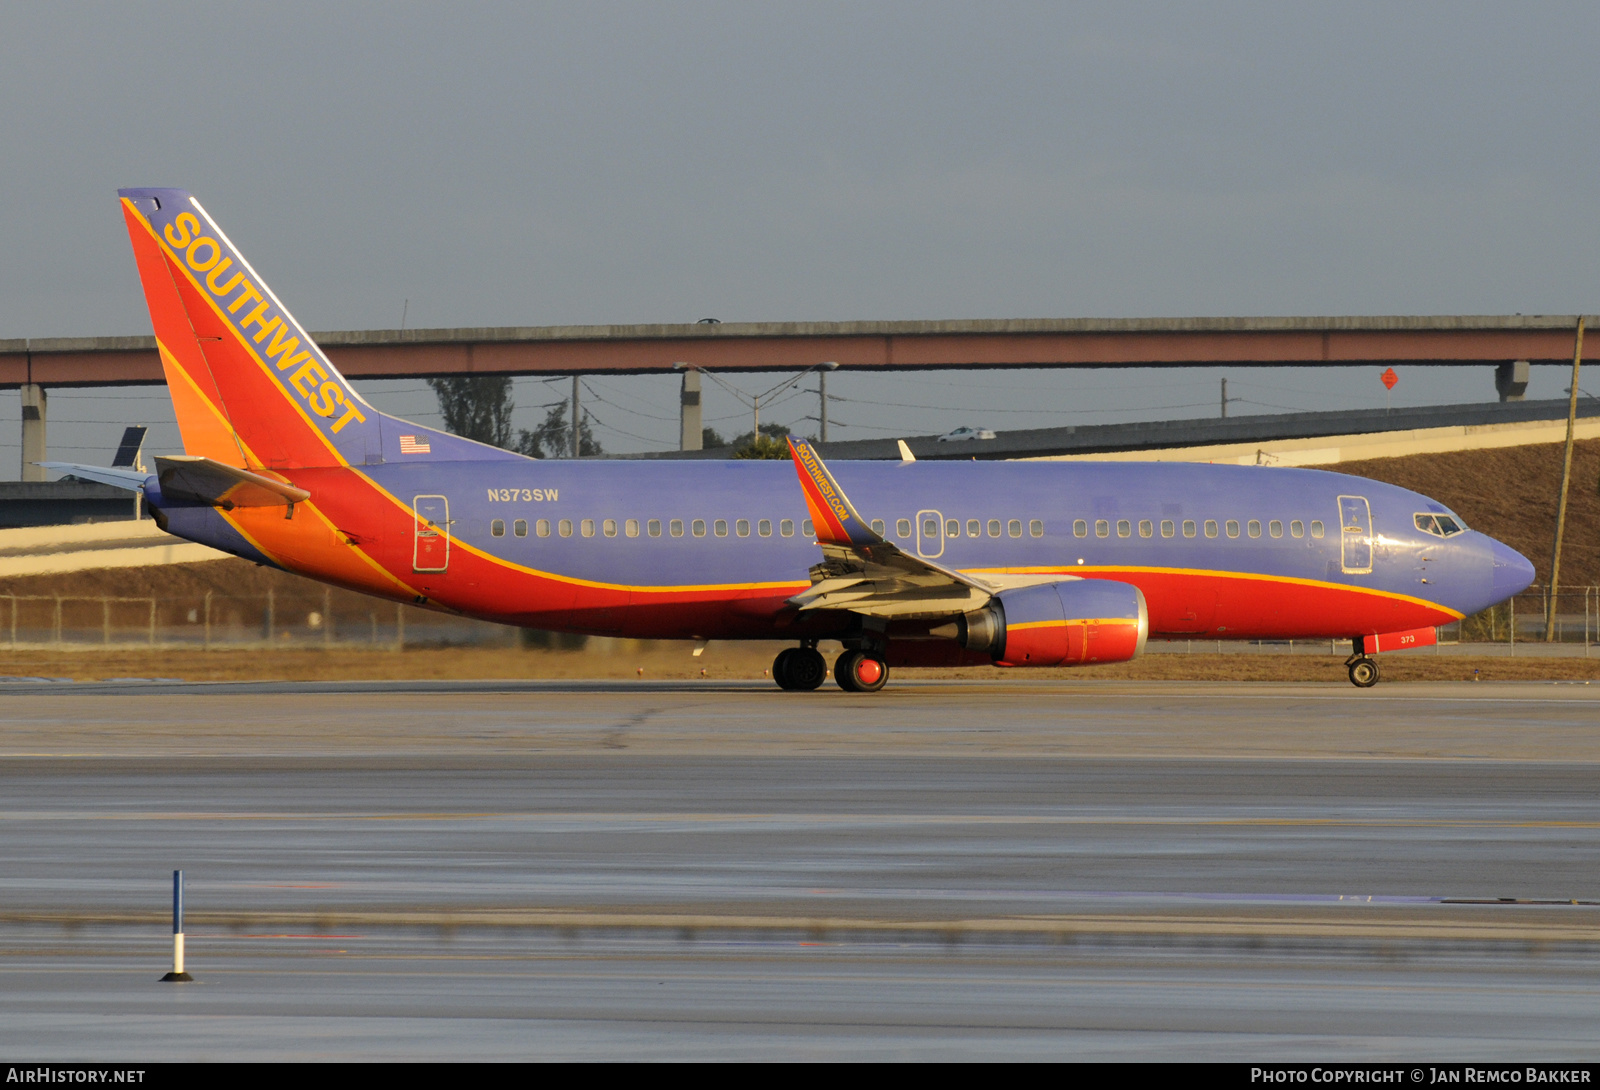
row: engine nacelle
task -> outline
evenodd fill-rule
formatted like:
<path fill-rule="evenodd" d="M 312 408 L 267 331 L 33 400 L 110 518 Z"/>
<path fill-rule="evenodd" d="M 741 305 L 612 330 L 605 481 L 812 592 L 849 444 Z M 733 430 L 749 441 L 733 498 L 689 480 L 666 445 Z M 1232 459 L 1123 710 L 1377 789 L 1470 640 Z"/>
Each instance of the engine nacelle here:
<path fill-rule="evenodd" d="M 1143 651 L 1149 631 L 1148 611 L 1142 591 L 1130 584 L 1106 580 L 1072 579 L 1000 592 L 983 608 L 960 617 L 955 624 L 935 629 L 932 634 L 954 636 L 964 649 L 991 653 L 997 665 L 1034 667 L 1129 661 Z"/>

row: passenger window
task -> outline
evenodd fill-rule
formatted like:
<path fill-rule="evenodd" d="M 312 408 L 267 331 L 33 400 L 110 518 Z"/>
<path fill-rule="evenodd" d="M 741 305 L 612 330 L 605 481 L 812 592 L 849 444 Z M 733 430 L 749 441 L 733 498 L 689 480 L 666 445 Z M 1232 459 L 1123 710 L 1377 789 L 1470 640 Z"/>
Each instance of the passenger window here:
<path fill-rule="evenodd" d="M 881 537 L 885 534 L 886 530 L 884 521 L 880 519 L 873 519 L 870 524 L 873 531 Z"/>
<path fill-rule="evenodd" d="M 1268 525 L 1268 532 L 1272 538 L 1281 538 L 1283 535 L 1283 525 L 1281 521 L 1277 520 L 1271 520 Z"/>
<path fill-rule="evenodd" d="M 978 538 L 982 536 L 982 528 L 981 521 L 976 519 L 972 519 L 967 521 L 967 536 L 971 538 Z"/>
<path fill-rule="evenodd" d="M 640 525 L 638 520 L 634 519 L 625 520 L 624 527 L 624 532 L 627 537 L 632 538 L 638 537 L 640 532 Z"/>
<path fill-rule="evenodd" d="M 935 518 L 925 518 L 923 525 L 923 536 L 926 538 L 938 538 L 940 531 L 939 521 Z"/>
<path fill-rule="evenodd" d="M 497 537 L 503 537 L 505 533 L 505 522 L 499 518 L 491 521 L 490 531 L 492 536 Z"/>
<path fill-rule="evenodd" d="M 1216 538 L 1218 535 L 1218 523 L 1214 520 L 1206 520 L 1204 524 L 1204 533 L 1206 538 Z"/>
<path fill-rule="evenodd" d="M 782 537 L 790 537 L 794 535 L 794 524 L 792 520 L 785 519 L 780 521 L 779 526 L 779 532 Z"/>
<path fill-rule="evenodd" d="M 1196 523 L 1192 520 L 1185 520 L 1182 525 L 1182 533 L 1185 538 L 1194 538 L 1196 535 Z"/>
<path fill-rule="evenodd" d="M 588 538 L 595 536 L 596 530 L 595 520 L 591 519 L 583 519 L 580 524 L 580 532 L 583 537 Z"/>
<path fill-rule="evenodd" d="M 1163 520 L 1161 524 L 1161 536 L 1164 538 L 1171 538 L 1175 536 L 1176 529 L 1175 524 L 1172 520 Z"/>
<path fill-rule="evenodd" d="M 563 519 L 558 523 L 558 532 L 561 537 L 566 538 L 572 536 L 573 532 L 573 524 L 571 520 Z"/>
<path fill-rule="evenodd" d="M 669 521 L 669 532 L 671 537 L 676 538 L 681 538 L 684 534 L 684 522 L 679 519 L 674 519 Z"/>
<path fill-rule="evenodd" d="M 1119 520 L 1117 523 L 1117 535 L 1121 538 L 1126 538 L 1131 536 L 1132 532 L 1131 522 L 1128 520 Z"/>
<path fill-rule="evenodd" d="M 614 538 L 618 532 L 618 526 L 616 520 L 612 519 L 605 519 L 602 524 L 603 535 L 609 538 Z"/>
<path fill-rule="evenodd" d="M 662 536 L 662 524 L 660 520 L 656 519 L 647 521 L 646 528 L 647 535 L 653 538 L 658 538 Z"/>
<path fill-rule="evenodd" d="M 1086 520 L 1079 519 L 1074 521 L 1073 526 L 1073 533 L 1075 537 L 1080 538 L 1086 537 L 1088 533 L 1088 526 Z"/>
<path fill-rule="evenodd" d="M 1319 520 L 1313 520 L 1310 525 L 1312 539 L 1320 539 L 1324 537 L 1324 524 Z"/>
<path fill-rule="evenodd" d="M 705 521 L 697 519 L 692 521 L 691 530 L 694 537 L 701 538 L 706 537 L 707 529 Z"/>
<path fill-rule="evenodd" d="M 551 525 L 549 520 L 545 519 L 539 519 L 535 525 L 535 531 L 538 537 L 543 538 L 550 536 L 551 532 Z"/>
<path fill-rule="evenodd" d="M 1249 537 L 1254 538 L 1258 538 L 1261 536 L 1262 526 L 1259 520 L 1250 520 L 1247 524 L 1247 532 Z"/>
<path fill-rule="evenodd" d="M 1225 532 L 1229 538 L 1238 538 L 1240 531 L 1240 526 L 1237 520 L 1227 520 L 1225 524 Z"/>
<path fill-rule="evenodd" d="M 1037 519 L 1029 521 L 1029 535 L 1036 538 L 1044 536 L 1044 525 L 1042 521 Z"/>
<path fill-rule="evenodd" d="M 757 531 L 758 535 L 764 538 L 772 536 L 773 529 L 771 520 L 762 519 L 757 523 Z"/>
<path fill-rule="evenodd" d="M 713 531 L 715 536 L 722 537 L 728 536 L 728 524 L 726 520 L 718 519 L 713 523 Z"/>
<path fill-rule="evenodd" d="M 1002 532 L 1000 519 L 992 519 L 987 521 L 987 535 L 991 538 L 999 538 Z"/>
<path fill-rule="evenodd" d="M 1139 534 L 1141 538 L 1148 538 L 1153 536 L 1153 523 L 1149 520 L 1141 520 L 1139 524 Z"/>
<path fill-rule="evenodd" d="M 951 519 L 946 521 L 946 536 L 952 538 L 959 537 L 961 532 L 961 525 L 959 520 Z"/>
<path fill-rule="evenodd" d="M 898 519 L 896 525 L 896 532 L 897 536 L 903 539 L 911 536 L 912 530 L 912 525 L 910 520 L 906 519 Z"/>
<path fill-rule="evenodd" d="M 1110 526 L 1109 521 L 1104 519 L 1095 521 L 1095 533 L 1098 538 L 1105 538 L 1109 536 L 1110 532 Z"/>
<path fill-rule="evenodd" d="M 514 521 L 513 526 L 513 532 L 516 537 L 526 537 L 528 534 L 528 524 L 526 520 L 519 519 Z"/>
<path fill-rule="evenodd" d="M 815 537 L 815 528 L 812 520 L 808 519 L 802 523 L 802 534 L 807 537 Z"/>
<path fill-rule="evenodd" d="M 735 522 L 735 531 L 737 535 L 742 538 L 750 536 L 751 528 L 749 520 L 740 519 Z"/>
<path fill-rule="evenodd" d="M 1295 538 L 1300 538 L 1304 536 L 1305 531 L 1303 522 L 1300 520 L 1292 520 L 1289 527 L 1291 536 Z"/>
<path fill-rule="evenodd" d="M 1013 519 L 1008 521 L 1007 528 L 1009 536 L 1013 538 L 1018 538 L 1022 536 L 1022 524 L 1020 520 Z"/>

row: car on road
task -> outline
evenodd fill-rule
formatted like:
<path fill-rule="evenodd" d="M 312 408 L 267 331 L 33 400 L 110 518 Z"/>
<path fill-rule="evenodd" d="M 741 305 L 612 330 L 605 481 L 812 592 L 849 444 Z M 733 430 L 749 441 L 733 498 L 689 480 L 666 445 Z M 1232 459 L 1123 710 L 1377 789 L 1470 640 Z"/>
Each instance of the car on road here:
<path fill-rule="evenodd" d="M 975 440 L 992 440 L 996 438 L 996 434 L 993 430 L 982 428 L 960 427 L 938 437 L 939 442 Z"/>

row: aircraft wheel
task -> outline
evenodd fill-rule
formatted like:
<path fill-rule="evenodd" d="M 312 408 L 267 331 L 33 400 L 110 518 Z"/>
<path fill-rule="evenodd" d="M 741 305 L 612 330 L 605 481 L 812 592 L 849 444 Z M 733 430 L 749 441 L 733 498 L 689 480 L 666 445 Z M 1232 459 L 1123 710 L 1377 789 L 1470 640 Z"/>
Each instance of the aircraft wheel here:
<path fill-rule="evenodd" d="M 784 648 L 774 659 L 771 670 L 773 679 L 780 688 L 786 690 L 791 690 L 795 687 L 790 680 L 789 671 L 789 665 L 797 649 L 793 648 Z"/>
<path fill-rule="evenodd" d="M 847 651 L 836 661 L 834 670 L 835 678 L 841 689 L 850 692 L 875 692 L 883 688 L 888 679 L 889 669 L 883 659 L 871 653 L 860 651 Z"/>
<path fill-rule="evenodd" d="M 774 678 L 782 688 L 790 690 L 816 690 L 827 677 L 827 667 L 822 655 L 813 648 L 789 648 L 779 654 L 773 665 Z"/>
<path fill-rule="evenodd" d="M 1369 688 L 1375 685 L 1379 679 L 1379 670 L 1376 662 L 1369 658 L 1362 658 L 1349 665 L 1349 676 L 1352 683 L 1358 687 Z"/>

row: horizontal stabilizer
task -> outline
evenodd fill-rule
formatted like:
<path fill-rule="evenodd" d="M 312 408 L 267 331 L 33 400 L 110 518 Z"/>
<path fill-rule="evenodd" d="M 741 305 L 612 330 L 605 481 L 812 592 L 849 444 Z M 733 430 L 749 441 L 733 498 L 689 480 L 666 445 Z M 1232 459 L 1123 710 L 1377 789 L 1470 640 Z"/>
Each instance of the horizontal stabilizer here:
<path fill-rule="evenodd" d="M 48 461 L 35 463 L 43 468 L 60 471 L 81 479 L 134 491 L 142 490 L 151 474 L 146 471 L 121 468 L 90 466 L 72 463 Z"/>
<path fill-rule="evenodd" d="M 163 499 L 194 502 L 222 508 L 288 506 L 310 499 L 309 492 L 276 479 L 200 456 L 162 456 L 155 459 Z"/>

